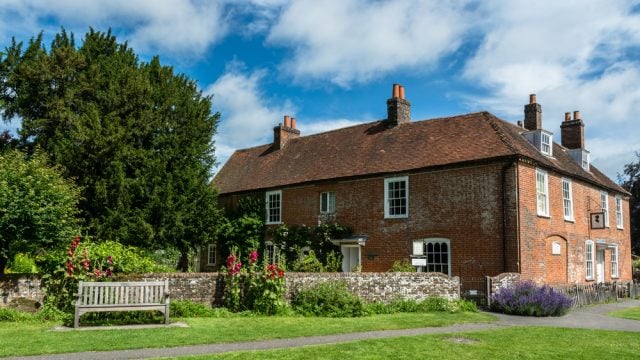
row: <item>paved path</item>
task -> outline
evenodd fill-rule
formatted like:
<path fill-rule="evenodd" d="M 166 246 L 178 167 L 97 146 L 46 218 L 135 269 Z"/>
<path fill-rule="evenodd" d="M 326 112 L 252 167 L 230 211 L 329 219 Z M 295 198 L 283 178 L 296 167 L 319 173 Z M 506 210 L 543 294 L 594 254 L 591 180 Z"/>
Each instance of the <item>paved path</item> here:
<path fill-rule="evenodd" d="M 512 326 L 545 326 L 575 328 L 584 328 L 608 330 L 633 331 L 640 332 L 640 321 L 615 318 L 605 315 L 609 312 L 620 309 L 640 306 L 640 300 L 628 300 L 615 303 L 592 306 L 574 310 L 562 317 L 544 318 L 525 317 L 495 314 L 499 320 L 493 323 L 477 324 L 461 324 L 449 326 L 400 330 L 390 330 L 284 339 L 223 344 L 213 344 L 154 349 L 120 350 L 114 351 L 70 353 L 62 354 L 7 358 L 11 359 L 40 360 L 77 360 L 92 359 L 99 360 L 122 359 L 133 359 L 213 354 L 236 351 L 287 348 L 311 345 L 331 344 L 361 340 L 398 337 L 440 333 L 454 333 L 502 328 Z"/>

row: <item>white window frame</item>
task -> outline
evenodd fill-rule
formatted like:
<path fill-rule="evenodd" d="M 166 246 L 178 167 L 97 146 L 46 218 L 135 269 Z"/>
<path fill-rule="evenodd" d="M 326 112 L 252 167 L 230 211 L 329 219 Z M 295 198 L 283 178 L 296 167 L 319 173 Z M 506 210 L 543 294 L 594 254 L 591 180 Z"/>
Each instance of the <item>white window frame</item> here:
<path fill-rule="evenodd" d="M 594 278 L 595 250 L 595 246 L 593 240 L 587 240 L 585 243 L 585 278 L 588 280 L 593 280 Z"/>
<path fill-rule="evenodd" d="M 604 221 L 604 225 L 606 228 L 610 227 L 609 218 L 608 196 L 608 193 L 605 191 L 601 191 L 601 208 L 603 213 Z"/>
<path fill-rule="evenodd" d="M 540 169 L 536 169 L 536 188 L 537 210 L 537 215 L 540 216 L 549 217 L 549 207 L 548 174 L 546 171 Z"/>
<path fill-rule="evenodd" d="M 447 248 L 446 254 L 447 258 L 447 271 L 446 275 L 451 276 L 451 258 L 452 260 L 451 252 L 452 254 L 450 240 L 445 238 L 429 238 L 423 240 L 423 253 L 425 258 L 428 264 L 423 268 L 425 272 L 429 272 L 429 265 L 437 266 L 441 266 L 445 263 L 441 261 L 436 263 L 435 260 L 435 254 L 433 254 L 434 260 L 435 261 L 429 262 L 429 258 L 428 245 L 431 244 L 435 245 L 437 244 L 441 246 L 445 244 Z M 438 255 L 442 256 L 442 250 Z M 434 271 L 436 272 L 445 273 L 441 271 Z"/>
<path fill-rule="evenodd" d="M 320 213 L 323 214 L 335 214 L 336 210 L 336 196 L 335 192 L 321 192 L 320 195 Z M 324 199 L 322 198 L 326 198 L 326 202 L 322 200 Z M 322 205 L 326 204 L 326 208 Z"/>
<path fill-rule="evenodd" d="M 611 277 L 614 278 L 619 278 L 619 274 L 618 251 L 618 245 L 616 244 L 611 247 Z"/>
<path fill-rule="evenodd" d="M 618 229 L 623 229 L 623 215 L 622 200 L 621 196 L 617 195 L 615 196 L 616 210 L 616 225 Z"/>
<path fill-rule="evenodd" d="M 562 191 L 563 201 L 564 219 L 568 221 L 574 221 L 573 207 L 572 192 L 572 183 L 570 179 L 562 178 Z"/>
<path fill-rule="evenodd" d="M 549 134 L 541 131 L 540 136 L 540 151 L 544 154 L 550 156 L 552 156 L 552 135 Z"/>
<path fill-rule="evenodd" d="M 590 166 L 589 157 L 589 153 L 584 151 L 583 150 L 582 159 L 582 168 L 587 171 L 589 171 Z"/>
<path fill-rule="evenodd" d="M 402 177 L 388 178 L 384 180 L 384 217 L 388 219 L 397 218 L 408 218 L 409 214 L 409 183 L 407 175 Z M 402 197 L 397 198 L 390 198 L 389 195 L 390 190 L 389 189 L 390 185 L 402 182 L 404 182 L 405 186 L 405 193 L 404 200 L 405 198 L 404 214 L 390 214 L 391 207 L 390 206 L 390 202 L 395 200 L 402 199 Z"/>
<path fill-rule="evenodd" d="M 275 191 L 270 191 L 266 192 L 265 196 L 266 216 L 266 224 L 282 224 L 282 190 L 277 190 Z M 272 203 L 270 197 L 272 196 L 277 196 L 278 200 L 277 206 Z M 273 218 L 272 217 L 271 209 L 276 210 L 277 208 L 277 219 Z"/>
<path fill-rule="evenodd" d="M 209 244 L 207 248 L 207 265 L 210 266 L 215 266 L 217 263 L 217 244 L 213 243 L 214 244 Z"/>

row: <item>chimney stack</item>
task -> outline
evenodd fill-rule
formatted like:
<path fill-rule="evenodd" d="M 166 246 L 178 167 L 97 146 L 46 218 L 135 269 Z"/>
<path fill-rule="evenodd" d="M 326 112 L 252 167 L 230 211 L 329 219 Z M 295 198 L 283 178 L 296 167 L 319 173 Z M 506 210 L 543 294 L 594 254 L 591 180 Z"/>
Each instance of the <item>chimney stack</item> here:
<path fill-rule="evenodd" d="M 542 114 L 541 105 L 537 103 L 536 94 L 530 94 L 530 103 L 524 106 L 524 115 L 525 113 L 524 125 L 525 129 L 530 130 L 538 130 L 542 129 Z"/>
<path fill-rule="evenodd" d="M 579 111 L 573 111 L 573 119 L 571 119 L 571 113 L 566 111 L 565 115 L 565 119 L 561 125 L 561 144 L 565 147 L 569 149 L 584 149 L 584 124 L 581 119 Z"/>
<path fill-rule="evenodd" d="M 405 87 L 394 83 L 391 98 L 387 100 L 387 110 L 388 114 L 387 121 L 387 127 L 393 127 L 402 124 L 409 123 L 411 118 L 411 105 L 409 101 L 405 99 Z"/>
<path fill-rule="evenodd" d="M 274 128 L 274 137 L 273 147 L 276 151 L 285 147 L 289 140 L 300 137 L 300 131 L 296 127 L 296 119 L 285 114 L 284 119 L 284 127 L 282 123 L 275 127 Z"/>

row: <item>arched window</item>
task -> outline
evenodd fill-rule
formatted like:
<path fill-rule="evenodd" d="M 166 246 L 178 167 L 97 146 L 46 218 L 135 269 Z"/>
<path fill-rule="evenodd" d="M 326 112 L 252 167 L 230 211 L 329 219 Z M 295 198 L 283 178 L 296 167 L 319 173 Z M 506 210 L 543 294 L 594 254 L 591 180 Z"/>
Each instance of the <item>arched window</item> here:
<path fill-rule="evenodd" d="M 424 267 L 424 271 L 429 272 L 439 272 L 451 276 L 451 255 L 450 240 L 441 238 L 424 239 L 424 254 L 426 257 L 426 266 Z"/>

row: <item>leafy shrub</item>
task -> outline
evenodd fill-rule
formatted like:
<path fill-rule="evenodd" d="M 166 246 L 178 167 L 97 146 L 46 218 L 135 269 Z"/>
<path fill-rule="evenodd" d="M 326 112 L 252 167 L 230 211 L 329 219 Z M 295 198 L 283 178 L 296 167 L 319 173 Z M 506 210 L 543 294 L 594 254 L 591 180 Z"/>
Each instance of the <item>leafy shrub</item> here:
<path fill-rule="evenodd" d="M 185 318 L 190 317 L 213 317 L 217 318 L 230 316 L 230 312 L 225 308 L 213 308 L 204 304 L 185 300 L 178 300 L 170 302 L 170 317 L 181 317 Z"/>
<path fill-rule="evenodd" d="M 14 309 L 0 307 L 0 322 L 18 322 L 33 321 L 35 318 L 33 314 L 25 312 L 18 311 Z"/>
<path fill-rule="evenodd" d="M 303 257 L 295 262 L 294 261 L 293 268 L 294 272 L 323 272 L 323 266 L 321 262 L 317 258 L 314 251 L 312 250 Z"/>
<path fill-rule="evenodd" d="M 342 265 L 342 254 L 334 251 L 329 251 L 326 257 L 325 263 L 324 266 L 324 271 L 329 272 L 337 272 L 341 269 Z"/>
<path fill-rule="evenodd" d="M 26 274 L 37 273 L 38 269 L 33 258 L 27 254 L 21 253 L 17 253 L 14 257 L 10 264 L 10 272 L 15 273 L 22 274 Z"/>
<path fill-rule="evenodd" d="M 415 300 L 395 299 L 386 304 L 378 302 L 371 303 L 367 305 L 367 311 L 372 314 L 414 313 L 449 312 L 449 313 L 468 312 L 477 312 L 477 306 L 472 302 L 462 299 L 453 301 L 440 297 L 430 297 L 420 302 L 416 302 Z"/>
<path fill-rule="evenodd" d="M 396 260 L 388 271 L 389 272 L 416 272 L 416 268 L 410 264 L 412 263 L 407 259 L 403 259 L 401 260 Z"/>
<path fill-rule="evenodd" d="M 528 281 L 519 283 L 514 286 L 500 289 L 496 294 L 492 295 L 491 304 L 491 310 L 501 313 L 530 316 L 559 316 L 565 314 L 571 306 L 572 300 L 548 286 L 538 286 L 532 282 Z"/>
<path fill-rule="evenodd" d="M 358 317 L 367 315 L 365 304 L 359 297 L 349 292 L 344 282 L 322 282 L 305 289 L 302 289 L 293 296 L 292 305 L 295 311 L 305 316 L 338 317 Z"/>

